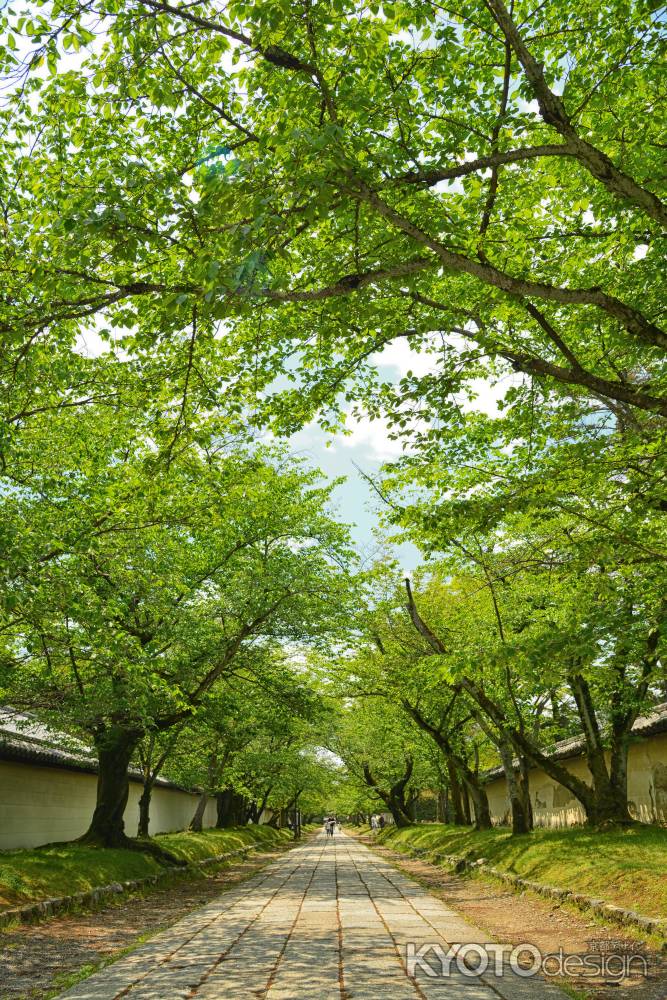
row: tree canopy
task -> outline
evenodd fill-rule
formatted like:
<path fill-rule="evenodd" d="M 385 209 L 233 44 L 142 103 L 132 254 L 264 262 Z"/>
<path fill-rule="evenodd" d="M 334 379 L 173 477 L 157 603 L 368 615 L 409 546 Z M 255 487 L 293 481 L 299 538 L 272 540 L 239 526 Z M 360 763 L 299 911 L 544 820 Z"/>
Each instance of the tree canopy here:
<path fill-rule="evenodd" d="M 501 762 L 514 831 L 532 827 L 529 771 L 538 765 L 577 799 L 589 822 L 630 822 L 626 769 L 635 720 L 665 697 L 667 334 L 664 329 L 664 14 L 652 0 L 550 0 L 538 5 L 500 0 L 349 2 L 106 0 L 20 0 L 0 12 L 1 121 L 0 512 L 3 698 L 92 741 L 100 760 L 98 802 L 89 837 L 122 844 L 128 765 L 140 764 L 145 778 L 141 834 L 147 834 L 150 790 L 162 768 L 201 791 L 217 798 L 220 824 L 282 814 L 301 800 L 315 814 L 330 798 L 362 813 L 386 807 L 400 824 L 413 821 L 419 796 L 435 795 L 447 819 L 491 824 L 483 771 Z M 417 545 L 424 562 L 408 585 L 391 557 L 363 571 L 331 506 L 331 490 L 279 441 L 316 420 L 332 434 L 351 416 L 384 420 L 404 451 L 373 480 L 382 532 Z M 548 752 L 560 738 L 582 733 L 591 781 L 578 779 Z M 399 343 L 419 362 L 392 381 L 382 369 L 382 351 Z M 478 406 L 480 387 L 493 394 L 494 405 Z"/>

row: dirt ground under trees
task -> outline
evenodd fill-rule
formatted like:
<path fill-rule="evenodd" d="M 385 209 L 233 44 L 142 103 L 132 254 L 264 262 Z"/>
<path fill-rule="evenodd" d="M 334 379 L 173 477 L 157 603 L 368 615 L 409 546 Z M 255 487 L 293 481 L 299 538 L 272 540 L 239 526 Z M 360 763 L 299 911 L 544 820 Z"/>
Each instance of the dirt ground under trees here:
<path fill-rule="evenodd" d="M 450 905 L 472 923 L 492 934 L 497 943 L 518 944 L 528 942 L 534 945 L 544 954 L 556 953 L 561 948 L 566 955 L 583 955 L 601 952 L 645 954 L 649 972 L 648 978 L 638 976 L 618 982 L 587 978 L 570 978 L 560 981 L 572 986 L 581 997 L 589 997 L 593 1000 L 667 1000 L 667 956 L 643 945 L 638 938 L 624 935 L 623 928 L 604 925 L 559 904 L 528 894 L 518 895 L 479 877 L 459 877 L 425 861 L 409 859 L 406 855 L 378 845 L 371 838 L 361 837 L 362 841 Z"/>

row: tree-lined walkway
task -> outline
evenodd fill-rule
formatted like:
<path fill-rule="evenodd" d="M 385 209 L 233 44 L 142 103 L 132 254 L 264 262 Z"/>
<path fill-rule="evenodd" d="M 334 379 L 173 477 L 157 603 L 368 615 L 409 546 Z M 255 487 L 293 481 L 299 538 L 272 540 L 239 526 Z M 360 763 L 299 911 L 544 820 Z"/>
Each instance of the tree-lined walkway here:
<path fill-rule="evenodd" d="M 322 836 L 288 853 L 241 886 L 185 918 L 130 955 L 65 993 L 61 1000 L 166 1000 L 211 1000 L 255 997 L 284 1000 L 300 997 L 316 1000 L 452 998 L 459 1000 L 540 1000 L 563 995 L 542 980 L 525 980 L 508 973 L 504 978 L 468 978 L 455 969 L 448 978 L 431 978 L 418 971 L 416 980 L 408 976 L 405 961 L 407 943 L 439 942 L 446 951 L 452 943 L 486 942 L 488 936 L 471 926 L 440 901 L 353 839 L 340 835 L 328 841 Z"/>

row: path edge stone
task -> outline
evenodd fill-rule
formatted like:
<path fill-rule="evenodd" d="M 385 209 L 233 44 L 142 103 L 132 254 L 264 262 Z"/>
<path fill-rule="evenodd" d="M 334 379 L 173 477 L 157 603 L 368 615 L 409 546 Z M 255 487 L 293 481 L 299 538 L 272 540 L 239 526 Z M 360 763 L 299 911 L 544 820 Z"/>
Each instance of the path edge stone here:
<path fill-rule="evenodd" d="M 0 929 L 15 923 L 23 924 L 53 917 L 79 907 L 94 907 L 121 894 L 138 890 L 158 883 L 171 876 L 182 875 L 244 855 L 265 845 L 259 843 L 244 846 L 222 854 L 177 866 L 168 866 L 158 873 L 138 879 L 121 882 L 114 882 L 85 891 L 65 896 L 49 898 L 22 906 L 0 911 Z"/>
<path fill-rule="evenodd" d="M 450 855 L 436 849 L 406 847 L 397 852 L 432 864 L 437 867 L 447 866 L 457 874 L 476 871 L 492 877 L 519 891 L 527 890 L 550 899 L 573 904 L 579 909 L 620 925 L 633 927 L 655 935 L 662 940 L 662 950 L 667 952 L 667 919 L 649 917 L 643 914 L 573 891 L 525 879 L 486 864 L 484 859 L 471 860 L 460 855 Z M 375 846 L 386 846 L 381 843 Z M 370 840 L 369 845 L 375 842 Z"/>

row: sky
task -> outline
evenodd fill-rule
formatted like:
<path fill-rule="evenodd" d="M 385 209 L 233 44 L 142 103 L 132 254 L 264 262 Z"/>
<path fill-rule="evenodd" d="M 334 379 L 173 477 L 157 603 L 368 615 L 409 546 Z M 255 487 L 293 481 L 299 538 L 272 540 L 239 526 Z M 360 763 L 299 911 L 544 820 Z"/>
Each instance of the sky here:
<path fill-rule="evenodd" d="M 334 498 L 340 520 L 352 525 L 352 535 L 361 557 L 370 560 L 380 544 L 376 532 L 382 501 L 361 473 L 374 478 L 383 464 L 398 459 L 404 452 L 404 442 L 390 439 L 387 426 L 383 421 L 366 419 L 358 422 L 348 421 L 348 427 L 352 432 L 349 436 L 327 434 L 315 425 L 309 425 L 290 439 L 290 446 L 294 453 L 306 458 L 329 478 L 346 477 L 345 482 L 334 489 Z M 434 355 L 412 351 L 403 339 L 394 342 L 373 358 L 383 379 L 396 382 L 409 371 L 418 376 L 432 370 L 434 363 Z M 472 385 L 477 397 L 473 405 L 462 397 L 460 403 L 462 410 L 476 409 L 495 416 L 498 412 L 497 403 L 509 386 L 507 382 L 494 385 L 477 379 Z M 418 549 L 410 543 L 395 545 L 395 555 L 403 571 L 411 571 L 422 561 Z"/>

